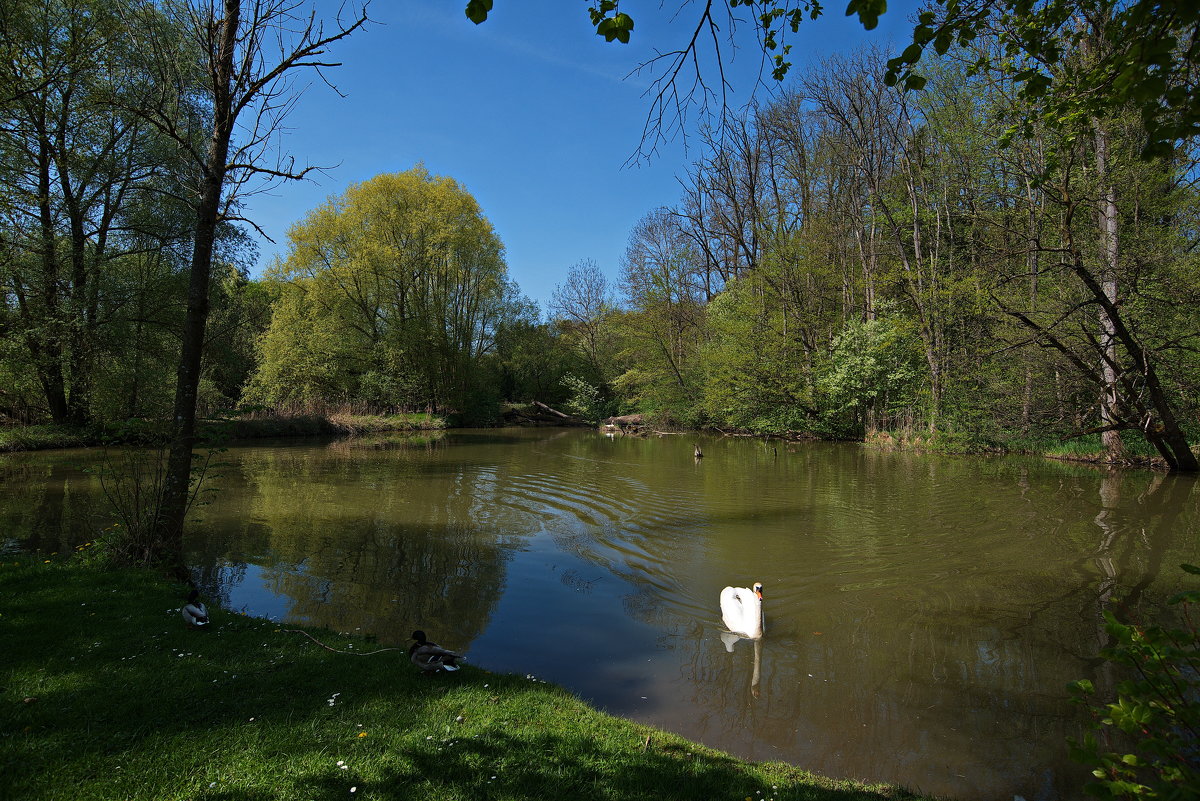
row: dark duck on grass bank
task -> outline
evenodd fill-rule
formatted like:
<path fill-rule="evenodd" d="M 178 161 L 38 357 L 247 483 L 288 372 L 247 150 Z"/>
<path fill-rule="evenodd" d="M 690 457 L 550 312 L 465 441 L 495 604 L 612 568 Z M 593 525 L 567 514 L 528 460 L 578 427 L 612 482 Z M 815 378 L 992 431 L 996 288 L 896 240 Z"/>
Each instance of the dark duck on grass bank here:
<path fill-rule="evenodd" d="M 425 673 L 430 674 L 446 671 L 455 671 L 459 669 L 458 660 L 464 659 L 462 655 L 442 648 L 436 644 L 427 640 L 425 632 L 418 630 L 413 632 L 412 638 L 415 642 L 409 649 L 410 660 Z"/>

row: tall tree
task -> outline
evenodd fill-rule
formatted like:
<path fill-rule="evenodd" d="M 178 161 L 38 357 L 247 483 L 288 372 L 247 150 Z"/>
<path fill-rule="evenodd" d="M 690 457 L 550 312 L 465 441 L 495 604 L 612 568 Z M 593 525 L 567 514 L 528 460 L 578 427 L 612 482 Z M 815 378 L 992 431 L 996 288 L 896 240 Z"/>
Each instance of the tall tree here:
<path fill-rule="evenodd" d="M 130 20 L 130 35 L 154 60 L 159 99 L 145 114 L 145 119 L 174 140 L 191 161 L 197 178 L 183 196 L 194 211 L 186 314 L 183 327 L 168 461 L 156 533 L 156 558 L 181 564 L 184 519 L 188 508 L 196 430 L 197 397 L 205 339 L 214 248 L 220 226 L 239 219 L 237 202 L 255 179 L 300 179 L 310 170 L 282 157 L 276 148 L 282 121 L 297 96 L 289 78 L 297 70 L 330 68 L 338 64 L 322 59 L 329 46 L 367 25 L 365 4 L 345 19 L 336 18 L 328 29 L 315 12 L 296 0 L 166 0 L 160 4 L 143 0 L 136 16 Z M 203 114 L 189 114 L 180 99 L 202 98 Z"/>
<path fill-rule="evenodd" d="M 699 277 L 698 258 L 689 238 L 682 233 L 679 217 L 666 208 L 660 208 L 644 216 L 633 229 L 622 264 L 621 287 L 630 309 L 619 324 L 626 338 L 622 356 L 633 364 L 617 381 L 629 392 L 636 395 L 653 411 L 679 410 L 691 406 L 686 401 L 696 388 L 695 360 L 703 321 L 705 296 Z"/>
<path fill-rule="evenodd" d="M 1104 15 L 1113 10 L 1089 5 L 1061 35 L 1060 45 L 1073 47 L 1054 65 L 1040 61 L 1045 52 L 1028 53 L 1024 64 L 1045 75 L 1054 92 L 1035 97 L 1010 91 L 1014 77 L 1009 68 L 997 67 L 989 74 L 1005 99 L 999 119 L 1018 119 L 1028 138 L 1047 142 L 1048 159 L 1026 178 L 1047 190 L 1044 198 L 1058 210 L 1057 242 L 1031 241 L 1021 247 L 1025 253 L 1039 252 L 1058 262 L 1051 270 L 1072 280 L 1060 288 L 1058 303 L 1038 308 L 1001 297 L 1002 308 L 1025 326 L 1041 344 L 1054 349 L 1093 387 L 1099 402 L 1099 423 L 1090 429 L 1101 433 L 1111 458 L 1122 459 L 1124 448 L 1119 431 L 1139 431 L 1173 470 L 1200 470 L 1179 415 L 1181 399 L 1166 387 L 1159 373 L 1173 351 L 1193 346 L 1198 332 L 1193 324 L 1165 331 L 1146 310 L 1157 308 L 1166 320 L 1175 318 L 1168 310 L 1181 297 L 1190 296 L 1194 289 L 1176 285 L 1175 297 L 1161 290 L 1174 280 L 1178 262 L 1187 258 L 1186 231 L 1172 224 L 1178 214 L 1195 200 L 1194 193 L 1174 192 L 1172 187 L 1194 170 L 1194 141 L 1178 141 L 1169 157 L 1146 156 L 1161 150 L 1146 138 L 1154 133 L 1133 109 L 1112 105 L 1100 110 L 1083 97 L 1093 89 L 1078 82 L 1096 77 L 1097 64 L 1109 63 L 1112 51 L 1126 45 L 1109 41 L 1113 20 Z M 986 43 L 981 44 L 976 65 L 993 63 Z M 1002 29 L 995 35 L 1001 43 L 1023 35 Z M 1052 116 L 1073 103 L 1075 111 L 1062 120 Z M 1094 313 L 1087 325 L 1078 320 L 1082 308 Z M 1047 279 L 1047 269 L 1038 267 L 1039 280 Z M 1123 229 L 1141 232 L 1127 239 Z M 1152 248 L 1134 247 L 1139 238 Z M 1091 170 L 1080 169 L 1084 161 L 1090 162 Z"/>
<path fill-rule="evenodd" d="M 4 191 L 0 202 L 1 280 L 16 302 L 12 335 L 21 337 L 44 394 L 50 418 L 59 423 L 83 424 L 90 420 L 96 359 L 110 300 L 105 285 L 110 266 L 147 245 L 131 234 L 138 227 L 154 227 L 160 239 L 170 239 L 168 215 L 145 215 L 155 180 L 179 168 L 157 134 L 138 115 L 144 108 L 148 63 L 126 37 L 122 19 L 133 6 L 133 0 L 107 3 L 84 0 L 49 0 L 44 3 L 13 2 L 0 8 L 0 167 Z"/>
<path fill-rule="evenodd" d="M 311 212 L 290 230 L 288 259 L 270 271 L 284 297 L 263 340 L 263 359 L 253 389 L 266 402 L 356 399 L 380 406 L 460 410 L 476 382 L 478 369 L 514 299 L 507 277 L 502 244 L 472 196 L 451 178 L 432 175 L 422 167 L 402 173 L 384 174 L 352 187 Z"/>
<path fill-rule="evenodd" d="M 563 335 L 575 343 L 588 363 L 591 374 L 590 379 L 603 383 L 612 378 L 610 365 L 613 357 L 612 322 L 616 309 L 616 303 L 607 278 L 594 260 L 584 259 L 571 266 L 563 283 L 556 285 L 551 298 L 550 309 Z"/>

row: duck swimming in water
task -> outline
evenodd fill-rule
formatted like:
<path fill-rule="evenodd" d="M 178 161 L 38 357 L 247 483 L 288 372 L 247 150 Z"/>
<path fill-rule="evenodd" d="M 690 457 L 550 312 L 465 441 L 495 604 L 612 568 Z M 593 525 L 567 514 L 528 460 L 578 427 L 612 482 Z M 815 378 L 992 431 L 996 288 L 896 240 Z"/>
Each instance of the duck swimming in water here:
<path fill-rule="evenodd" d="M 199 595 L 198 590 L 194 589 L 188 595 L 187 602 L 181 609 L 181 615 L 190 628 L 203 628 L 209 626 L 209 617 L 205 606 L 199 599 Z"/>
<path fill-rule="evenodd" d="M 431 674 L 443 671 L 455 671 L 461 668 L 456 661 L 463 659 L 462 655 L 442 648 L 436 644 L 427 640 L 425 632 L 418 630 L 412 633 L 412 638 L 415 642 L 409 649 L 410 660 L 425 673 Z"/>

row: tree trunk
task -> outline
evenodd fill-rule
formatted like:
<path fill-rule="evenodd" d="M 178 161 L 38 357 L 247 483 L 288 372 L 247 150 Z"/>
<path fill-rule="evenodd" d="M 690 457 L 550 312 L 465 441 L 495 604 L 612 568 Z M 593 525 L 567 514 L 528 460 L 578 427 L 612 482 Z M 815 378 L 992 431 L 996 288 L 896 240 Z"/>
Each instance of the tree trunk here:
<path fill-rule="evenodd" d="M 214 69 L 213 127 L 206 157 L 201 196 L 196 209 L 193 253 L 190 264 L 188 298 L 178 370 L 171 439 L 158 522 L 156 543 L 159 551 L 155 556 L 178 573 L 184 574 L 182 538 L 185 517 L 190 504 L 193 451 L 196 441 L 196 409 L 208 312 L 212 255 L 221 208 L 229 147 L 235 115 L 232 96 L 233 62 L 241 8 L 239 0 L 224 0 L 225 18 L 212 24 L 219 28 Z"/>
<path fill-rule="evenodd" d="M 1108 175 L 1108 133 L 1102 122 L 1097 121 L 1094 130 L 1097 181 L 1100 192 L 1098 214 L 1101 249 L 1101 288 L 1111 308 L 1117 305 L 1118 225 L 1115 189 Z M 1102 308 L 1099 316 L 1102 383 L 1100 397 L 1100 423 L 1103 428 L 1119 424 L 1119 387 L 1120 375 L 1114 322 L 1107 308 Z M 1125 456 L 1125 449 L 1119 430 L 1113 429 L 1102 432 L 1102 440 L 1106 457 L 1111 461 L 1121 461 Z"/>
<path fill-rule="evenodd" d="M 1032 182 L 1028 177 L 1025 182 L 1026 190 L 1026 199 L 1028 203 L 1027 262 L 1029 273 L 1029 313 L 1036 314 L 1038 305 L 1040 265 L 1038 243 L 1038 216 Z M 1034 356 L 1027 351 L 1025 355 L 1025 383 L 1021 416 L 1022 434 L 1028 436 L 1031 427 L 1035 382 Z"/>
<path fill-rule="evenodd" d="M 1142 430 L 1147 438 L 1159 451 L 1173 471 L 1198 472 L 1200 467 L 1174 412 L 1174 408 L 1161 385 L 1152 359 L 1123 321 L 1116 305 L 1108 296 L 1102 283 L 1085 268 L 1081 254 L 1075 252 L 1073 270 L 1101 307 L 1112 327 L 1114 336 L 1124 348 L 1144 380 L 1149 405 L 1140 407 L 1145 414 Z M 1158 415 L 1159 423 L 1153 422 L 1152 415 Z"/>

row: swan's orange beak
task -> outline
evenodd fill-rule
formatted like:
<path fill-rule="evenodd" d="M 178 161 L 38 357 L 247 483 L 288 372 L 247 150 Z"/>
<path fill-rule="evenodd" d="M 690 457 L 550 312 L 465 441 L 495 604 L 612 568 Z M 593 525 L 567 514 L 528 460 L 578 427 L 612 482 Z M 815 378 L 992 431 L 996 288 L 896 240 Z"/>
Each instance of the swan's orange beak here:
<path fill-rule="evenodd" d="M 763 590 L 759 589 L 755 591 L 755 592 L 757 596 L 760 601 L 763 599 Z"/>

